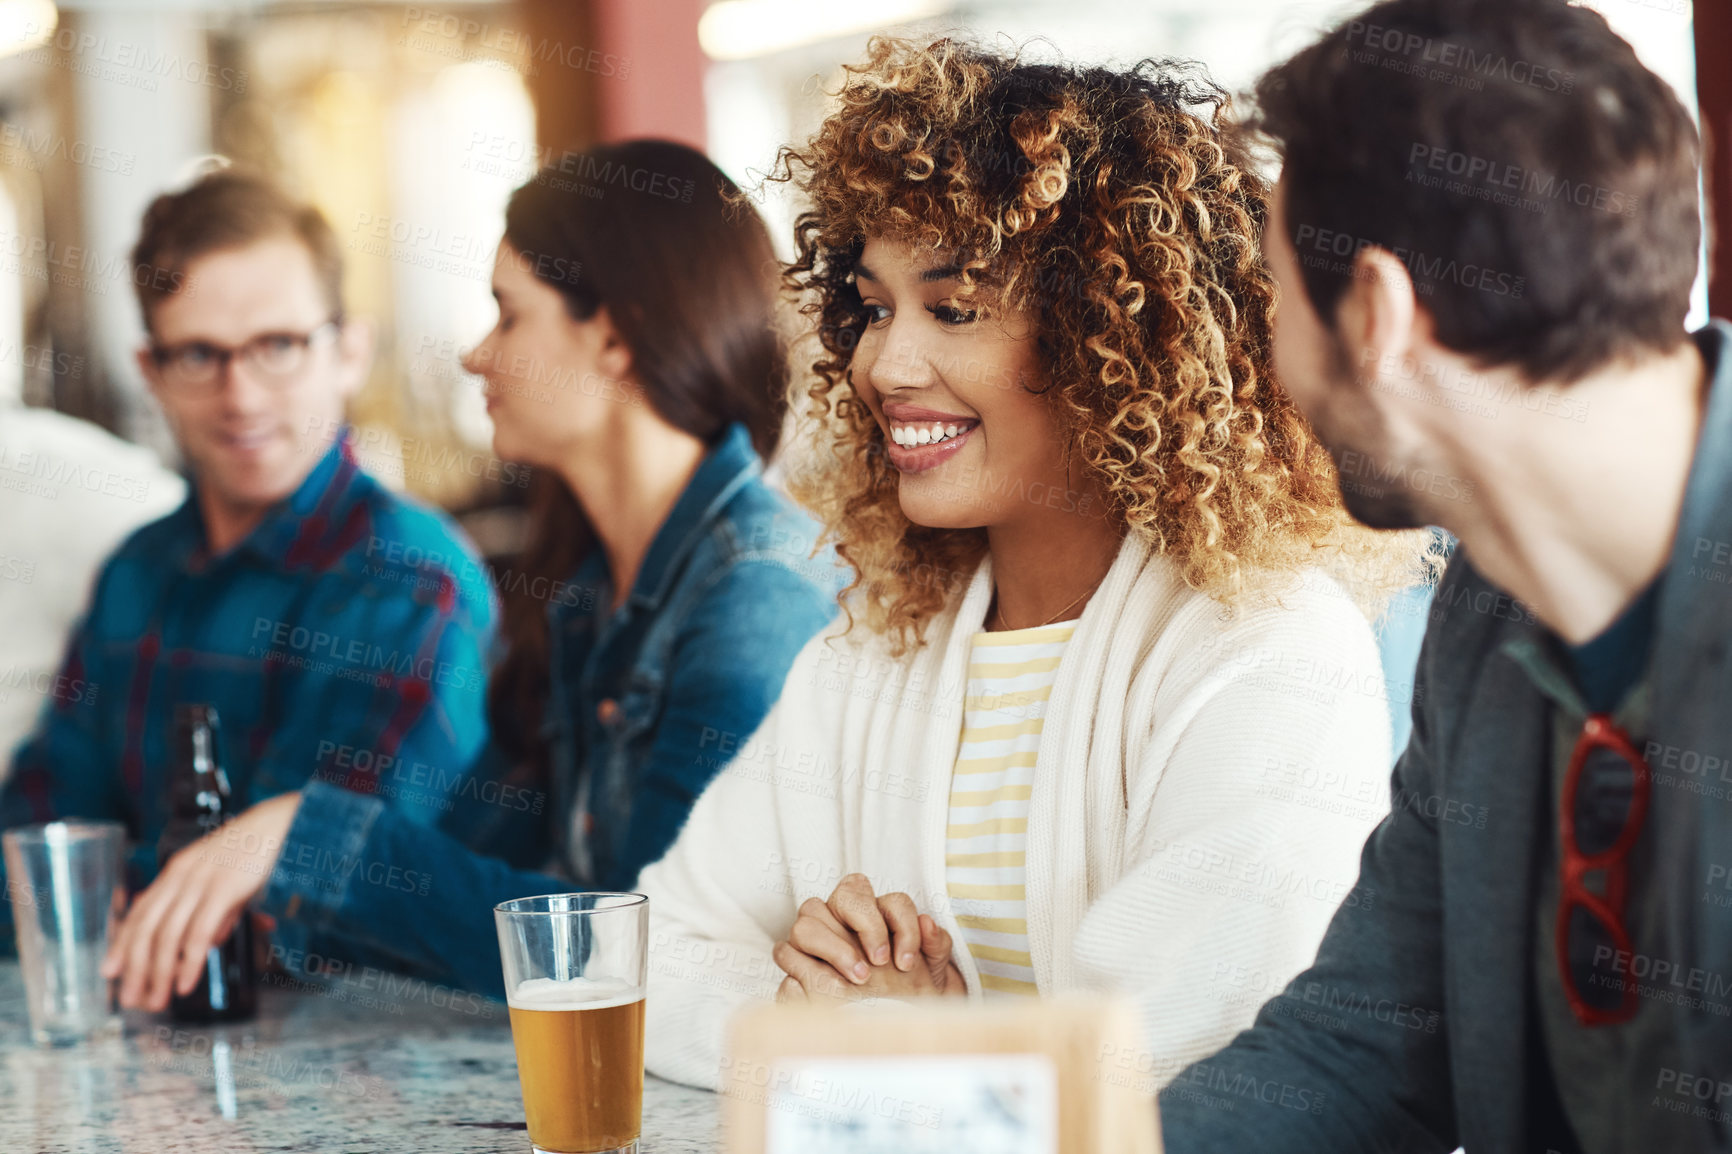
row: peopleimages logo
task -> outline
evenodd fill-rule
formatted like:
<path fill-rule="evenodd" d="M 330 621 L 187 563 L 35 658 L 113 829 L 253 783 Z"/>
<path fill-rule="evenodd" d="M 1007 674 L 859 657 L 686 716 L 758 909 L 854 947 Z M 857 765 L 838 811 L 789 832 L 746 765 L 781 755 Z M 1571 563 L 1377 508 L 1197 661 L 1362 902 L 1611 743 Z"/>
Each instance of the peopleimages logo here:
<path fill-rule="evenodd" d="M 80 678 L 70 678 L 19 665 L 0 669 L 0 701 L 8 700 L 12 691 L 21 689 L 68 704 L 74 705 L 96 701 L 97 686 Z"/>
<path fill-rule="evenodd" d="M 1409 149 L 1407 181 L 1534 211 L 1544 212 L 1550 203 L 1558 202 L 1623 216 L 1634 216 L 1640 199 L 1587 181 L 1573 181 L 1548 172 L 1516 166 L 1442 146 L 1413 141 Z"/>
<path fill-rule="evenodd" d="M 451 771 L 416 760 L 406 761 L 398 755 L 320 740 L 315 756 L 321 768 L 314 773 L 318 780 L 344 783 L 354 780 L 364 780 L 376 788 L 385 785 L 399 785 L 425 791 L 428 796 L 448 802 L 458 799 L 469 799 L 539 815 L 546 800 L 541 792 L 495 780 L 479 778 L 466 771 Z M 452 808 L 448 803 L 438 808 Z"/>
<path fill-rule="evenodd" d="M 1483 89 L 1486 80 L 1497 80 L 1561 94 L 1574 92 L 1575 74 L 1490 50 L 1477 50 L 1469 45 L 1356 20 L 1348 24 L 1347 43 L 1354 63 L 1376 63 L 1388 69 L 1473 90 Z M 1357 52 L 1352 47 L 1356 42 L 1362 46 Z"/>
<path fill-rule="evenodd" d="M 1447 283 L 1520 300 L 1525 290 L 1525 279 L 1475 262 L 1464 262 L 1398 246 L 1386 246 L 1368 238 L 1302 223 L 1295 232 L 1294 243 L 1306 267 L 1323 267 L 1326 258 L 1339 258 L 1326 265 L 1330 271 L 1343 275 L 1358 275 L 1354 260 L 1364 248 L 1380 247 L 1396 256 L 1416 283 L 1416 291 L 1425 296 L 1436 283 Z"/>
<path fill-rule="evenodd" d="M 173 79 L 242 95 L 247 91 L 248 75 L 244 70 L 214 66 L 204 61 L 130 42 L 117 40 L 68 27 L 59 27 L 48 43 L 24 55 L 27 60 L 52 65 L 62 63 L 51 58 L 50 47 L 77 59 L 64 65 L 71 70 L 102 79 L 114 80 L 145 91 L 156 91 L 156 80 Z M 26 23 L 21 39 L 30 40 L 45 30 L 33 21 Z M 114 73 L 115 68 L 133 76 Z"/>
<path fill-rule="evenodd" d="M 580 186 L 594 188 L 616 187 L 652 197 L 690 203 L 695 190 L 695 181 L 636 166 L 627 165 L 609 160 L 600 160 L 589 153 L 566 153 L 543 166 L 534 179 L 555 188 L 575 188 Z M 571 181 L 560 181 L 553 173 L 571 177 Z"/>
<path fill-rule="evenodd" d="M 69 140 L 65 137 L 45 130 L 32 130 L 16 123 L 9 122 L 0 126 L 0 146 L 26 153 L 35 158 L 67 161 L 75 165 L 121 175 L 132 175 L 136 156 L 79 140 Z"/>
<path fill-rule="evenodd" d="M 111 471 L 47 453 L 15 450 L 9 452 L 0 446 L 0 483 L 16 478 L 27 478 L 39 484 L 28 492 L 56 499 L 63 490 L 78 490 L 138 503 L 145 501 L 150 491 L 150 480 Z"/>
<path fill-rule="evenodd" d="M 284 621 L 256 617 L 251 636 L 256 643 L 263 637 L 267 644 L 250 646 L 247 656 L 263 658 L 289 667 L 387 685 L 391 678 L 409 678 L 456 689 L 485 689 L 485 675 L 480 671 L 442 661 L 426 654 L 403 652 L 357 638 L 348 638 Z"/>
<path fill-rule="evenodd" d="M 514 28 L 486 23 L 467 16 L 410 6 L 404 9 L 402 24 L 405 31 L 398 44 L 457 58 L 472 58 L 462 47 L 471 41 L 479 50 L 522 59 L 529 75 L 540 75 L 539 65 L 549 63 L 606 77 L 623 79 L 629 76 L 632 66 L 631 59 L 580 45 L 532 35 Z"/>

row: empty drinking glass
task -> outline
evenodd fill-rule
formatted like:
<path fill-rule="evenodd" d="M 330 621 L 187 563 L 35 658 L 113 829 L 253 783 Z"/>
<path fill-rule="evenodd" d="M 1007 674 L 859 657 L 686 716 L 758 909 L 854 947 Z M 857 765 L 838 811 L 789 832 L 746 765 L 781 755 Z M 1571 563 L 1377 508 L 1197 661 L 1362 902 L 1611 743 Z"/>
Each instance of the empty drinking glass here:
<path fill-rule="evenodd" d="M 71 820 L 18 828 L 3 833 L 3 849 L 32 1035 L 38 1046 L 68 1045 L 93 1036 L 118 1033 L 120 1022 L 113 1009 L 110 982 L 99 973 L 114 912 L 114 901 L 124 849 L 125 829 L 118 823 Z"/>

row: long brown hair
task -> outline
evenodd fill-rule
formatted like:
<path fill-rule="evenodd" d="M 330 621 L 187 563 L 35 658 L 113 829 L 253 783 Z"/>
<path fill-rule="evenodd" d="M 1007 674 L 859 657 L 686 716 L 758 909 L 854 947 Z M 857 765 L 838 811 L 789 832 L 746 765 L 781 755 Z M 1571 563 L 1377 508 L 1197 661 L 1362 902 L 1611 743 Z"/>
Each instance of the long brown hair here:
<path fill-rule="evenodd" d="M 777 316 L 777 268 L 768 232 L 731 181 L 700 152 L 672 141 L 633 140 L 560 156 L 514 193 L 506 209 L 505 240 L 545 282 L 560 292 L 573 319 L 588 320 L 603 306 L 631 352 L 635 390 L 665 421 L 713 446 L 735 421 L 745 425 L 759 454 L 768 458 L 778 443 L 786 406 L 787 362 Z M 502 628 L 508 651 L 489 682 L 489 715 L 495 741 L 544 781 L 549 768 L 539 729 L 548 693 L 550 655 L 546 600 L 527 591 L 561 588 L 594 546 L 594 532 L 578 500 L 560 480 L 541 470 L 529 494 L 530 532 L 514 578 L 502 592 Z"/>

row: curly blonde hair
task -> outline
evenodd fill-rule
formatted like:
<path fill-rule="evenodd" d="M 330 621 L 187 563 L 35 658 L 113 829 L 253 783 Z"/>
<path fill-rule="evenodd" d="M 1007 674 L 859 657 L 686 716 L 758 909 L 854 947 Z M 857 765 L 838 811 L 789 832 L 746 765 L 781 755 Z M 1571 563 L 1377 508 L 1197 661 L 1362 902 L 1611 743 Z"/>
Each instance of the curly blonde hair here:
<path fill-rule="evenodd" d="M 927 44 L 877 36 L 863 64 L 847 68 L 835 109 L 804 148 L 783 147 L 770 180 L 792 182 L 807 202 L 795 225 L 796 257 L 783 271 L 819 346 L 809 380 L 794 385 L 817 436 L 810 461 L 789 467 L 790 489 L 816 514 L 857 576 L 842 598 L 850 619 L 890 636 L 894 653 L 924 642 L 925 625 L 944 609 L 986 552 L 985 530 L 934 529 L 914 524 L 902 513 L 882 431 L 848 378 L 853 353 L 868 318 L 851 275 L 869 236 L 884 236 L 959 256 L 961 299 L 990 286 L 992 303 L 1034 317 L 1038 355 L 1072 452 L 1099 486 L 1112 516 L 1175 562 L 1186 583 L 1230 604 L 1315 564 L 1348 574 L 1347 586 L 1373 615 L 1389 592 L 1424 572 L 1422 539 L 1359 529 L 1343 511 L 1333 461 L 1273 379 L 1271 356 L 1275 285 L 1259 254 L 1269 191 L 1226 131 L 1227 96 L 1195 65 L 1147 60 L 1127 70 L 1027 62 L 951 38 Z"/>

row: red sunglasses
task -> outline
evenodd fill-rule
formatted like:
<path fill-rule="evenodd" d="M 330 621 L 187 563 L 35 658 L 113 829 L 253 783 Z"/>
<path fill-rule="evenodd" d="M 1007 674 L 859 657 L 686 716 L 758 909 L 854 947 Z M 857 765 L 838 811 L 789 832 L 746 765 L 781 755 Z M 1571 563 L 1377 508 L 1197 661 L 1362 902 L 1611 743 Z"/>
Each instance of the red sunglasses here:
<path fill-rule="evenodd" d="M 1628 958 L 1634 952 L 1625 920 L 1629 855 L 1641 831 L 1649 807 L 1651 784 L 1649 768 L 1626 734 L 1605 713 L 1588 715 L 1567 768 L 1560 813 L 1560 899 L 1556 928 L 1556 953 L 1568 1002 L 1579 1021 L 1588 1026 L 1624 1022 L 1634 1015 L 1638 1003 L 1636 982 L 1626 973 L 1596 984 L 1597 963 L 1608 956 Z M 1594 870 L 1604 873 L 1604 895 L 1588 890 L 1585 876 Z M 1626 790 L 1629 797 L 1619 813 L 1598 812 L 1582 805 L 1621 803 Z M 1597 765 L 1589 787 L 1595 795 L 1583 797 L 1583 779 L 1591 762 Z M 1607 759 L 1615 755 L 1630 772 L 1626 779 Z M 1584 850 L 1584 838 L 1598 849 Z"/>

